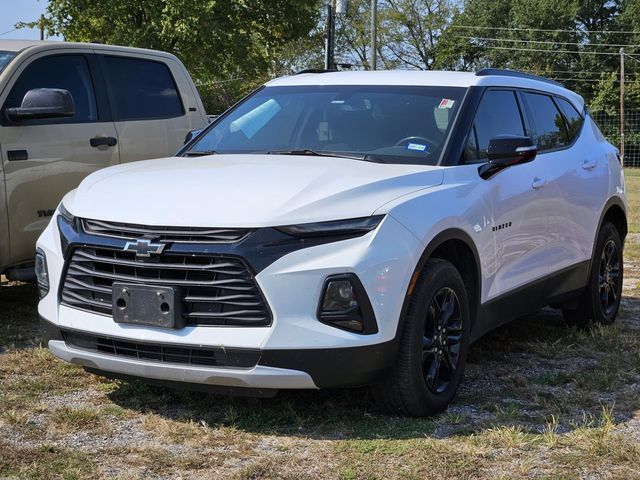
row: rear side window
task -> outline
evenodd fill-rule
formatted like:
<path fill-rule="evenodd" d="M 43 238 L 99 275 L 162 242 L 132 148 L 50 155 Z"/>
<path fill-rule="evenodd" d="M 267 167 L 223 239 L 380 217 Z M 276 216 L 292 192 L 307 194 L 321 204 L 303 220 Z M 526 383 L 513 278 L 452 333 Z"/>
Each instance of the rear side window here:
<path fill-rule="evenodd" d="M 513 135 L 524 136 L 524 129 L 521 114 L 513 91 L 489 90 L 484 95 L 475 117 L 474 126 L 469 136 L 465 150 L 465 162 L 471 162 L 487 158 L 487 150 L 490 140 L 499 135 Z"/>
<path fill-rule="evenodd" d="M 83 55 L 57 55 L 40 58 L 31 63 L 22 73 L 11 90 L 2 109 L 19 107 L 27 91 L 39 88 L 52 88 L 68 90 L 71 94 L 74 101 L 76 112 L 74 116 L 69 118 L 24 121 L 21 125 L 29 124 L 80 123 L 97 121 L 98 117 L 96 102 L 92 80 L 87 62 Z"/>
<path fill-rule="evenodd" d="M 146 60 L 123 57 L 104 56 L 107 80 L 117 120 L 155 119 L 170 118 L 183 115 L 184 111 L 175 82 L 168 67 L 164 63 Z"/>
<path fill-rule="evenodd" d="M 524 92 L 523 96 L 527 105 L 531 121 L 535 141 L 539 152 L 565 147 L 569 142 L 568 135 L 563 117 L 557 108 L 551 97 L 547 95 Z"/>
<path fill-rule="evenodd" d="M 565 118 L 568 132 L 568 139 L 569 143 L 573 142 L 580 132 L 583 122 L 583 118 L 571 103 L 564 99 L 560 98 L 555 98 Z"/>

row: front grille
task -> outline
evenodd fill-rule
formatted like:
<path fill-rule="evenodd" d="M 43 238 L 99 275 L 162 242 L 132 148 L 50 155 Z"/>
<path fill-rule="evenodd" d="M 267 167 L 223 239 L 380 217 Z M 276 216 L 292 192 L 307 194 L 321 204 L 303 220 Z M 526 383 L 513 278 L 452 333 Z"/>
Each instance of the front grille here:
<path fill-rule="evenodd" d="M 140 261 L 134 253 L 108 247 L 85 246 L 74 249 L 70 258 L 61 293 L 61 303 L 75 308 L 112 316 L 112 285 L 115 281 L 137 284 L 180 287 L 183 305 L 183 315 L 187 325 L 217 325 L 266 326 L 271 324 L 271 314 L 253 277 L 242 261 L 236 257 L 166 253 Z"/>
<path fill-rule="evenodd" d="M 76 332 L 63 331 L 62 335 L 67 345 L 78 348 L 115 356 L 166 363 L 186 365 L 251 368 L 259 362 L 260 352 L 256 350 L 225 349 L 221 347 L 207 348 L 160 344 L 144 342 L 144 343 Z"/>
<path fill-rule="evenodd" d="M 152 238 L 157 241 L 188 243 L 234 243 L 243 239 L 252 231 L 248 229 L 229 229 L 219 228 L 146 226 L 133 224 L 108 222 L 98 220 L 82 219 L 83 231 L 93 235 L 123 239 Z"/>

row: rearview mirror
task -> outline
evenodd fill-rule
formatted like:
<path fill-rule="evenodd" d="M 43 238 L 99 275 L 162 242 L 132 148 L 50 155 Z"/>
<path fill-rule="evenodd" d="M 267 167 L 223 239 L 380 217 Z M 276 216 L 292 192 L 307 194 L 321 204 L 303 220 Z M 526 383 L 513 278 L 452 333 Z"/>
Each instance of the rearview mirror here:
<path fill-rule="evenodd" d="M 479 174 L 483 179 L 487 179 L 494 175 L 503 169 L 516 165 L 533 161 L 537 154 L 537 147 L 531 138 L 523 136 L 500 135 L 491 139 L 487 151 L 488 162 L 479 167 Z"/>
<path fill-rule="evenodd" d="M 10 121 L 15 122 L 38 119 L 46 119 L 72 117 L 75 115 L 75 107 L 72 95 L 69 91 L 61 89 L 43 88 L 29 90 L 25 95 L 19 108 L 7 108 L 5 111 L 6 116 Z"/>

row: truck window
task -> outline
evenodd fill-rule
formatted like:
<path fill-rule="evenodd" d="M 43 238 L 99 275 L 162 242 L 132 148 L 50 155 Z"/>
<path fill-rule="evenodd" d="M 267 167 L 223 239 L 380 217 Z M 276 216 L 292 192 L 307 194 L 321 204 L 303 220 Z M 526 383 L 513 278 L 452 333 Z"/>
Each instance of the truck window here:
<path fill-rule="evenodd" d="M 22 73 L 11 90 L 3 106 L 3 111 L 8 108 L 19 107 L 25 94 L 30 90 L 38 88 L 55 88 L 67 90 L 72 94 L 76 111 L 74 117 L 54 119 L 25 121 L 20 124 L 82 123 L 96 121 L 98 117 L 94 89 L 87 61 L 83 55 L 55 55 L 40 58 L 32 62 Z"/>
<path fill-rule="evenodd" d="M 168 67 L 164 63 L 133 58 L 110 56 L 104 57 L 108 85 L 115 111 L 116 120 L 156 119 L 171 118 L 184 115 L 184 111 L 175 82 Z"/>
<path fill-rule="evenodd" d="M 14 52 L 0 51 L 0 73 L 1 73 L 16 55 Z"/>

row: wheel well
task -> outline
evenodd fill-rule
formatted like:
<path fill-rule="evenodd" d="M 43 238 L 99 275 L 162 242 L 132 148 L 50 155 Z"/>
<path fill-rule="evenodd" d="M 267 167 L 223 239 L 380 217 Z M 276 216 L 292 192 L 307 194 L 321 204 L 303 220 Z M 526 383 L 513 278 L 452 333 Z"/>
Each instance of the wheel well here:
<path fill-rule="evenodd" d="M 626 236 L 627 232 L 627 221 L 626 216 L 622 208 L 618 205 L 614 203 L 607 211 L 602 221 L 609 221 L 614 225 L 623 241 Z"/>
<path fill-rule="evenodd" d="M 480 291 L 479 284 L 479 270 L 474 253 L 470 247 L 464 241 L 456 239 L 452 239 L 444 242 L 435 249 L 429 257 L 446 260 L 453 264 L 460 274 L 465 285 L 469 299 L 471 318 L 473 324 L 477 316 L 477 307 L 479 303 L 479 295 Z"/>

